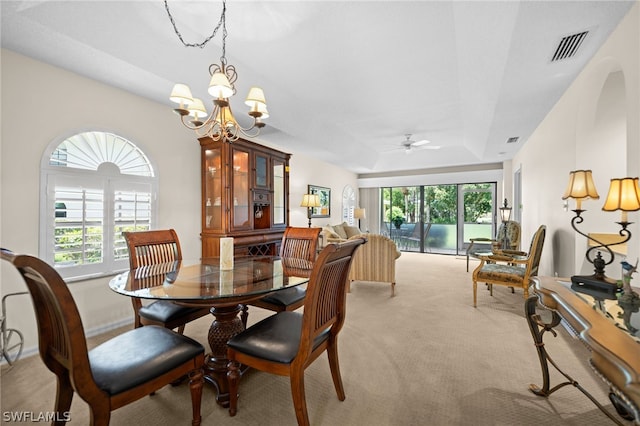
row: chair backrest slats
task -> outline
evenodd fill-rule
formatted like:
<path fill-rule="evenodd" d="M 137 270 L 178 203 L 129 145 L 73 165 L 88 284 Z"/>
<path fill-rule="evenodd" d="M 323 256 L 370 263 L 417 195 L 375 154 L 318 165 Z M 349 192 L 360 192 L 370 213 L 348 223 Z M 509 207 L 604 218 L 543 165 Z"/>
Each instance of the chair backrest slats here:
<path fill-rule="evenodd" d="M 314 338 L 329 328 L 332 334 L 336 335 L 343 325 L 346 307 L 346 288 L 348 276 L 354 253 L 358 246 L 366 242 L 365 238 L 357 238 L 338 244 L 329 244 L 320 254 L 313 269 L 310 280 L 307 286 L 303 315 L 303 320 L 300 351 L 298 355 L 302 359 L 306 359 L 311 351 Z"/>
<path fill-rule="evenodd" d="M 130 269 L 135 269 L 139 267 L 164 263 L 182 260 L 182 252 L 176 232 L 172 229 L 166 230 L 157 230 L 134 232 L 123 232 L 129 251 Z"/>
<path fill-rule="evenodd" d="M 287 227 L 283 236 L 280 248 L 280 257 L 285 258 L 303 259 L 313 263 L 316 258 L 316 249 L 319 235 L 321 231 L 321 228 L 311 228 Z"/>

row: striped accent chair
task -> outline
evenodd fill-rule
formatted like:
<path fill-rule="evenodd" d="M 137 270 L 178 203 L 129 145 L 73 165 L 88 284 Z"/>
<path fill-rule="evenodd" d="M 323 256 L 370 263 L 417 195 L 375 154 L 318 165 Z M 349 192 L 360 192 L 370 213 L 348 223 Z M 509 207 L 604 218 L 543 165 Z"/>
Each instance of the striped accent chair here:
<path fill-rule="evenodd" d="M 367 238 L 367 243 L 358 248 L 354 257 L 349 276 L 349 292 L 350 290 L 350 284 L 354 281 L 361 281 L 382 282 L 391 284 L 391 295 L 394 296 L 396 283 L 395 272 L 395 263 L 401 254 L 393 240 L 385 236 L 376 234 L 359 234 L 348 239 Z"/>

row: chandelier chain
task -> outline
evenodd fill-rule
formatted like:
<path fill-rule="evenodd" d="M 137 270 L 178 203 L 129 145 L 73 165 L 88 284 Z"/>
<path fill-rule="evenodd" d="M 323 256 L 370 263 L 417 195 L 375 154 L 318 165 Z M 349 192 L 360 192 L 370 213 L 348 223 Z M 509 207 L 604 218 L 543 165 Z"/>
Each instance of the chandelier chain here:
<path fill-rule="evenodd" d="M 209 41 L 214 38 L 221 26 L 222 28 L 222 55 L 221 59 L 226 63 L 226 39 L 227 35 L 226 24 L 226 1 L 223 0 L 223 7 L 219 21 L 217 25 L 214 29 L 211 35 L 199 43 L 189 43 L 185 42 L 182 35 L 178 29 L 174 19 L 169 9 L 168 0 L 164 0 L 165 8 L 176 35 L 185 47 L 195 47 L 204 48 Z"/>

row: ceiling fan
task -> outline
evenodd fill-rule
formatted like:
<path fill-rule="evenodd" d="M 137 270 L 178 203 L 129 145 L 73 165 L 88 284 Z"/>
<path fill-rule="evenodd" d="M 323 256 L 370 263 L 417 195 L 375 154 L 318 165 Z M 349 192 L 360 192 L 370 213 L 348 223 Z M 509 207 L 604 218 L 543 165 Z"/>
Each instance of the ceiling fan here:
<path fill-rule="evenodd" d="M 411 139 L 412 134 L 405 134 L 405 140 L 395 149 L 402 149 L 407 154 L 411 153 L 412 151 L 425 149 L 436 150 L 441 148 L 440 146 L 430 145 L 431 141 L 427 140 L 421 140 L 415 141 Z"/>

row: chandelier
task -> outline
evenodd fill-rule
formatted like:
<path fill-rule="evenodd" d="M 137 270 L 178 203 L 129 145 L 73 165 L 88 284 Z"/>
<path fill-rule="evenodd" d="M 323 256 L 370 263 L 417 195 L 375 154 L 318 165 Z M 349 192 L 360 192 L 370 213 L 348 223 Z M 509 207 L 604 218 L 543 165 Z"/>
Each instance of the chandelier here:
<path fill-rule="evenodd" d="M 194 98 L 188 85 L 181 83 L 175 84 L 169 99 L 179 105 L 173 111 L 180 116 L 182 124 L 188 128 L 195 131 L 198 137 L 209 137 L 215 141 L 232 142 L 241 137 L 254 138 L 265 125 L 261 120 L 268 118 L 268 113 L 263 89 L 252 86 L 244 103 L 250 108 L 248 113 L 252 120 L 251 126 L 245 128 L 241 126 L 234 117 L 229 100 L 236 92 L 235 85 L 237 74 L 234 66 L 226 63 L 226 2 L 223 0 L 223 7 L 219 22 L 212 34 L 199 44 L 185 43 L 169 10 L 167 0 L 165 0 L 165 7 L 176 34 L 182 43 L 187 47 L 198 47 L 203 48 L 216 34 L 219 28 L 222 28 L 222 55 L 220 59 L 220 64 L 212 64 L 209 68 L 210 80 L 208 92 L 213 98 L 213 110 L 209 116 L 202 99 Z"/>

